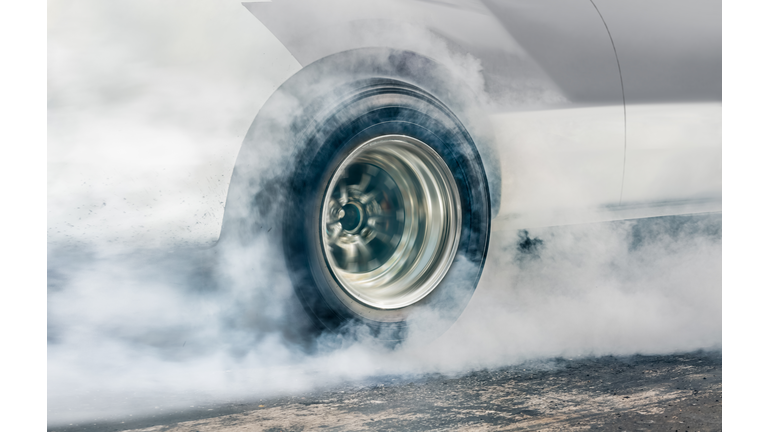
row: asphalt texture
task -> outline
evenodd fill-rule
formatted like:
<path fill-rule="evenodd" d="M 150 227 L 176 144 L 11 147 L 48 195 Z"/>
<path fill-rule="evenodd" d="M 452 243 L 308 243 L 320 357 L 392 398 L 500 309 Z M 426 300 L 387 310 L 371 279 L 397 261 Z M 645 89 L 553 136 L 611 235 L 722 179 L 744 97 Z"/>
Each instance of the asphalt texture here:
<path fill-rule="evenodd" d="M 280 398 L 238 402 L 190 409 L 143 419 L 118 419 L 111 423 L 81 424 L 49 429 L 57 432 L 80 431 L 189 432 L 222 431 L 419 431 L 432 430 L 465 431 L 661 430 L 670 431 L 714 431 L 722 429 L 722 356 L 720 352 L 698 352 L 674 355 L 559 359 L 493 370 L 476 371 L 455 378 L 437 374 L 407 379 L 396 377 L 377 377 L 364 382 L 324 391 Z"/>

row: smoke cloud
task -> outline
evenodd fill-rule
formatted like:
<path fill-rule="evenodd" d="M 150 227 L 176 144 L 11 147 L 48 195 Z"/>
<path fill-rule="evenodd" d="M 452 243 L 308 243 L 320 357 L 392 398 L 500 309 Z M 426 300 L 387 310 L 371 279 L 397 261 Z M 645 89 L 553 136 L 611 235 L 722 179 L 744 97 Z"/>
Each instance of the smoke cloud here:
<path fill-rule="evenodd" d="M 291 287 L 281 251 L 267 228 L 253 233 L 248 242 L 216 242 L 229 180 L 218 173 L 232 169 L 244 133 L 257 110 L 278 85 L 299 67 L 237 2 L 167 2 L 162 9 L 153 2 L 124 4 L 84 1 L 65 6 L 50 4 L 48 326 L 48 424 L 138 416 L 194 405 L 288 394 L 384 375 L 455 374 L 548 358 L 642 353 L 657 354 L 721 347 L 721 219 L 720 214 L 663 218 L 516 231 L 494 231 L 483 276 L 472 300 L 458 321 L 435 340 L 413 335 L 394 348 L 378 341 L 363 328 L 350 328 L 340 334 L 315 334 Z M 413 318 L 425 329 L 441 318 L 435 310 Z M 257 77 L 245 71 L 274 71 Z M 193 248 L 184 242 L 211 246 Z"/>
<path fill-rule="evenodd" d="M 717 215 L 671 217 L 495 234 L 483 278 L 467 310 L 448 331 L 434 341 L 412 338 L 393 349 L 378 342 L 362 329 L 351 329 L 343 334 L 308 338 L 306 317 L 297 305 L 289 281 L 268 241 L 258 242 L 243 250 L 215 250 L 150 251 L 111 254 L 108 249 L 52 250 L 49 259 L 49 423 L 131 414 L 141 415 L 175 407 L 286 394 L 382 375 L 410 375 L 435 372 L 454 374 L 555 357 L 672 353 L 701 349 L 721 349 L 721 218 Z"/>

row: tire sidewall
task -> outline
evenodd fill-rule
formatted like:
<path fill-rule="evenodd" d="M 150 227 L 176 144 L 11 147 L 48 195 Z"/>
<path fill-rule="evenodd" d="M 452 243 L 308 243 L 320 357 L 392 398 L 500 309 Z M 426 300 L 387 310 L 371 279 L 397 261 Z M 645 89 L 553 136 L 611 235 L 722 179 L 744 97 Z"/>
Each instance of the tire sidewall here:
<path fill-rule="evenodd" d="M 230 189 L 239 188 L 240 206 L 228 197 L 230 231 L 242 239 L 243 234 L 253 233 L 255 223 L 263 227 L 265 217 L 282 226 L 280 239 L 295 292 L 306 310 L 320 328 L 335 330 L 351 323 L 363 323 L 378 333 L 400 338 L 407 332 L 407 322 L 421 312 L 435 314 L 446 323 L 452 323 L 464 309 L 476 287 L 485 261 L 490 230 L 491 206 L 487 180 L 476 142 L 462 120 L 477 112 L 462 94 L 467 91 L 436 64 L 410 53 L 391 50 L 361 50 L 367 52 L 341 53 L 308 66 L 282 86 L 264 107 L 249 131 L 238 159 Z M 380 310 L 358 302 L 344 292 L 326 265 L 320 234 L 321 204 L 335 167 L 356 147 L 372 137 L 390 134 L 411 136 L 430 146 L 447 164 L 459 189 L 461 208 L 461 229 L 457 251 L 453 263 L 441 282 L 430 294 L 416 304 L 396 310 Z M 252 196 L 258 197 L 267 184 L 280 191 L 264 211 L 263 205 L 255 212 Z M 341 64 L 352 66 L 349 73 L 329 74 L 329 66 Z M 442 98 L 412 81 L 415 76 L 426 81 L 431 90 L 438 88 Z M 263 148 L 265 141 L 278 149 Z M 471 120 L 469 124 L 476 125 L 483 121 Z M 464 118 L 455 115 L 454 106 Z"/>

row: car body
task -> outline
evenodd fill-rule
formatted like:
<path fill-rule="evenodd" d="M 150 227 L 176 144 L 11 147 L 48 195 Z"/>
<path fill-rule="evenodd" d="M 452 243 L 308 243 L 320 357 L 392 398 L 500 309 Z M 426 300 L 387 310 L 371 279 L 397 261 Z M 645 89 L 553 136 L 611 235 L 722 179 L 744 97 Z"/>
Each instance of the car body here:
<path fill-rule="evenodd" d="M 131 136 L 111 137 L 112 143 L 88 144 L 98 128 L 108 128 L 92 117 L 72 119 L 72 106 L 78 106 L 77 96 L 63 95 L 67 109 L 59 109 L 54 99 L 49 106 L 49 239 L 99 238 L 212 245 L 219 234 L 228 182 L 247 120 L 268 92 L 299 67 L 333 53 L 363 46 L 387 46 L 420 52 L 463 71 L 488 97 L 501 175 L 499 212 L 493 230 L 534 226 L 721 210 L 721 10 L 720 1 L 626 2 L 586 1 L 368 1 L 364 2 L 283 0 L 274 2 L 216 5 L 165 11 L 163 26 L 192 30 L 190 40 L 211 39 L 209 50 L 233 46 L 230 58 L 216 60 L 239 72 L 246 69 L 271 81 L 264 91 L 250 93 L 250 106 L 227 107 L 242 126 L 206 141 L 174 137 L 170 129 L 187 127 L 184 120 Z M 98 49 L 88 53 L 69 37 L 76 31 L 56 25 L 58 13 L 64 18 L 74 7 L 52 6 L 51 41 L 65 45 L 70 53 L 82 48 L 83 56 L 98 57 Z M 52 53 L 50 94 L 60 95 L 59 89 L 78 87 L 65 79 L 72 68 Z M 193 77 L 200 77 L 201 63 L 177 54 L 184 66 L 171 65 Z M 101 85 L 111 92 L 132 79 L 119 71 Z M 235 56 L 247 57 L 258 49 L 268 53 L 247 66 L 230 60 Z M 133 56 L 151 65 L 154 60 L 145 46 L 133 48 Z M 97 25 L 80 22 L 90 15 L 81 11 L 74 22 L 96 37 Z M 110 22 L 111 17 L 96 13 L 105 8 L 84 3 L 95 21 Z M 159 46 L 179 45 L 180 35 L 153 39 Z M 249 37 L 262 39 L 269 49 L 247 45 Z M 115 157 L 128 151 L 122 141 L 135 143 L 136 153 Z M 159 148 L 162 155 L 149 163 L 145 155 Z M 145 94 L 152 90 L 159 78 L 143 85 Z M 169 143 L 184 145 L 182 158 Z M 122 26 L 127 37 L 140 26 Z M 97 105 L 84 101 L 80 113 Z M 248 86 L 246 77 L 228 81 Z M 200 97 L 223 97 L 214 90 Z M 218 27 L 204 21 L 227 21 Z M 72 136 L 73 123 L 82 132 Z M 76 69 L 83 77 L 94 72 Z M 149 183 L 136 177 L 152 177 Z"/>
<path fill-rule="evenodd" d="M 280 40 L 303 66 L 340 51 L 372 46 L 384 46 L 415 51 L 453 66 L 470 78 L 483 81 L 480 90 L 487 93 L 496 140 L 495 146 L 501 174 L 500 203 L 494 229 L 715 211 L 721 210 L 721 2 L 571 1 L 376 1 L 362 2 L 285 0 L 243 4 Z"/>
<path fill-rule="evenodd" d="M 327 319 L 319 316 L 357 308 L 352 317 L 377 323 L 405 323 L 419 304 L 442 304 L 441 297 L 460 298 L 448 322 L 456 320 L 478 283 L 492 231 L 656 216 L 721 211 L 721 7 L 718 1 L 529 1 L 473 0 L 325 1 L 285 0 L 270 2 L 178 4 L 149 14 L 135 6 L 83 2 L 79 7 L 54 6 L 49 95 L 49 243 L 89 240 L 107 244 L 176 245 L 252 244 L 258 235 L 272 235 L 271 244 L 282 245 L 286 266 L 306 310 L 328 329 L 342 325 L 350 317 Z M 393 279 L 430 281 L 423 292 L 416 285 L 401 287 L 407 302 L 396 296 L 366 302 L 346 276 L 357 271 L 335 265 L 317 223 L 343 223 L 324 213 L 348 193 L 334 190 L 347 175 L 333 170 L 378 157 L 394 148 L 408 149 L 398 164 L 417 159 L 437 178 L 412 190 L 448 185 L 434 206 L 412 211 L 414 220 L 428 220 L 421 213 L 458 211 L 440 230 L 456 229 L 444 238 L 415 235 L 410 239 L 425 248 L 402 254 L 426 267 Z M 388 138 L 389 148 L 356 161 L 348 158 L 382 137 L 351 143 L 357 135 L 339 136 L 363 118 Z M 415 112 L 412 123 L 401 113 L 382 123 L 372 112 Z M 445 254 L 419 262 L 433 243 Z M 359 96 L 375 93 L 379 96 L 354 108 Z M 87 32 L 65 18 L 88 21 Z M 465 287 L 458 293 L 440 294 L 456 284 Z M 359 202 L 359 220 L 372 222 Z M 338 302 L 318 312 L 313 304 Z M 115 31 L 108 23 L 132 23 Z M 405 135 L 426 128 L 423 136 Z"/>

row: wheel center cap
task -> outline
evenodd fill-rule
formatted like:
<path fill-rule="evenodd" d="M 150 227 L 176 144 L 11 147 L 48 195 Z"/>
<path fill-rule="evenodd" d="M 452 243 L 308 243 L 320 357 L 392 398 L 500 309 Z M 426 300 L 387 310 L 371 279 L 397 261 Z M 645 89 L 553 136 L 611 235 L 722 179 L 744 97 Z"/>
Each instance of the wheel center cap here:
<path fill-rule="evenodd" d="M 353 232 L 357 230 L 362 224 L 363 218 L 363 211 L 359 204 L 351 202 L 342 207 L 343 212 L 343 216 L 340 220 L 342 227 L 345 231 Z"/>

